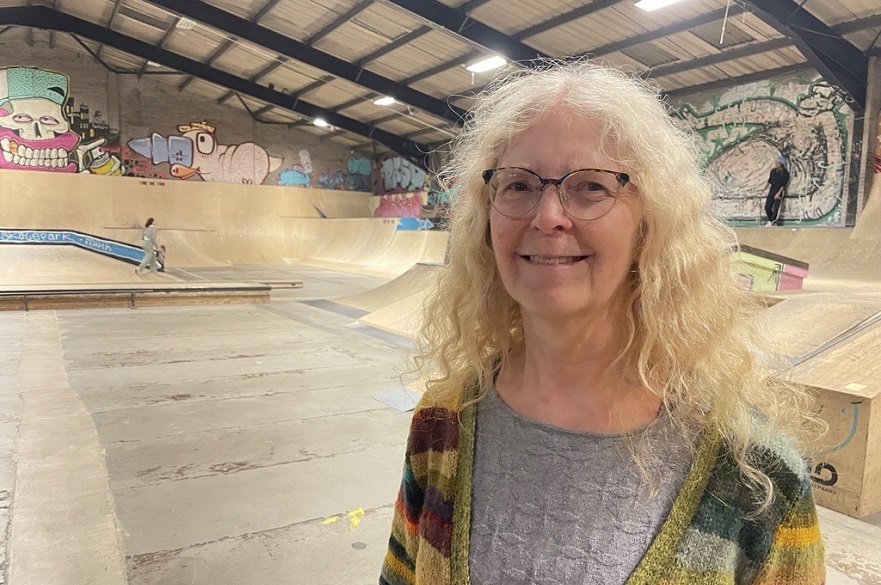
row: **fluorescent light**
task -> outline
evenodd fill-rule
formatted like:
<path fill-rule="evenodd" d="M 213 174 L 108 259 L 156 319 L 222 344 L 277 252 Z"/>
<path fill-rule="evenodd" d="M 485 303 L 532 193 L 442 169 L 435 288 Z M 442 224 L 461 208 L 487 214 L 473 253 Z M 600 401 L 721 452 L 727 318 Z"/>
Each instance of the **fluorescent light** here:
<path fill-rule="evenodd" d="M 681 0 L 641 0 L 637 2 L 636 1 L 635 6 L 645 11 L 653 11 L 662 8 L 680 1 Z"/>
<path fill-rule="evenodd" d="M 154 61 L 150 60 L 148 60 L 147 65 L 150 66 L 155 67 L 159 67 L 160 65 L 160 64 Z"/>
<path fill-rule="evenodd" d="M 175 27 L 185 30 L 192 30 L 195 26 L 195 21 L 185 17 L 180 17 L 177 21 Z"/>
<path fill-rule="evenodd" d="M 496 55 L 496 56 L 491 57 L 475 63 L 467 67 L 466 70 L 476 73 L 486 72 L 500 67 L 506 64 L 507 60 L 502 57 Z"/>
<path fill-rule="evenodd" d="M 328 122 L 326 121 L 322 118 L 316 118 L 312 121 L 314 125 L 320 127 L 325 127 L 329 126 Z"/>
<path fill-rule="evenodd" d="M 387 106 L 391 105 L 395 103 L 395 99 L 390 96 L 384 96 L 373 101 L 373 105 L 383 106 Z"/>

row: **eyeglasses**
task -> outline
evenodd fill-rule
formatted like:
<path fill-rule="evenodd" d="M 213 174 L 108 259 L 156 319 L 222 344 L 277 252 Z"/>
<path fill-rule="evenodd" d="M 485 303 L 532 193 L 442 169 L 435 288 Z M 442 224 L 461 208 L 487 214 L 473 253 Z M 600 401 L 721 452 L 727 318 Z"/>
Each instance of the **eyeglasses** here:
<path fill-rule="evenodd" d="M 555 185 L 563 209 L 572 217 L 581 220 L 594 220 L 603 217 L 614 205 L 621 189 L 629 182 L 630 178 L 626 173 L 597 169 L 581 169 L 573 171 L 557 179 L 541 177 L 533 171 L 518 167 L 504 167 L 485 170 L 482 175 L 483 180 L 490 188 L 490 203 L 500 214 L 513 218 L 520 218 L 527 215 L 536 208 L 547 185 Z"/>

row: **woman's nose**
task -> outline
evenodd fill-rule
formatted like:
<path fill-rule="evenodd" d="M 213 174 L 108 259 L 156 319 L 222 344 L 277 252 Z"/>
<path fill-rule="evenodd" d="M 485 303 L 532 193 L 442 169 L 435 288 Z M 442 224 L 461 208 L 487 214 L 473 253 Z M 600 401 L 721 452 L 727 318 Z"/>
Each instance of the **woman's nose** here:
<path fill-rule="evenodd" d="M 547 184 L 542 189 L 533 219 L 532 224 L 535 227 L 543 231 L 552 231 L 556 229 L 566 229 L 571 226 L 571 219 L 563 206 L 562 199 L 561 185 Z"/>

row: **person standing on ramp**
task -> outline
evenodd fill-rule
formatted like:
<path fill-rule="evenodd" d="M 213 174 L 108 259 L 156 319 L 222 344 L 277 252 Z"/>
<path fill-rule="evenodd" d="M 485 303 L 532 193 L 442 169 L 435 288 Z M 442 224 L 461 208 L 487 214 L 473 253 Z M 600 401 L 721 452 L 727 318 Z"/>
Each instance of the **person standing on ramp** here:
<path fill-rule="evenodd" d="M 786 160 L 783 156 L 778 156 L 775 161 L 774 166 L 770 173 L 767 185 L 769 189 L 765 205 L 765 210 L 768 221 L 768 226 L 778 226 L 783 225 L 782 215 L 783 205 L 782 205 L 786 187 L 790 177 L 789 173 L 786 168 Z"/>
<path fill-rule="evenodd" d="M 141 238 L 141 244 L 144 251 L 144 257 L 138 266 L 135 270 L 136 274 L 140 275 L 141 271 L 147 266 L 153 274 L 158 270 L 156 252 L 158 231 L 154 224 L 154 218 L 151 217 L 147 219 Z"/>

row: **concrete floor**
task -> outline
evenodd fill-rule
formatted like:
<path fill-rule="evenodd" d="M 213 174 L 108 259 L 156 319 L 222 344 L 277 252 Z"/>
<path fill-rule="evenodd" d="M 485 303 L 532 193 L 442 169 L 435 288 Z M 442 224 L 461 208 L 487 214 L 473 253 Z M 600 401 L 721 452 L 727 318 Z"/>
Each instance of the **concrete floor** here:
<path fill-rule="evenodd" d="M 384 283 L 382 279 L 307 268 L 249 266 L 188 271 L 185 278 L 303 280 L 305 288 L 275 290 L 270 304 L 0 313 L 0 515 L 0 585 L 84 584 L 178 585 L 289 584 L 375 584 L 385 548 L 400 474 L 409 416 L 377 402 L 373 396 L 399 386 L 408 340 L 356 324 L 353 316 L 316 301 L 358 293 Z M 881 514 L 862 522 L 821 509 L 830 585 L 881 585 Z"/>

